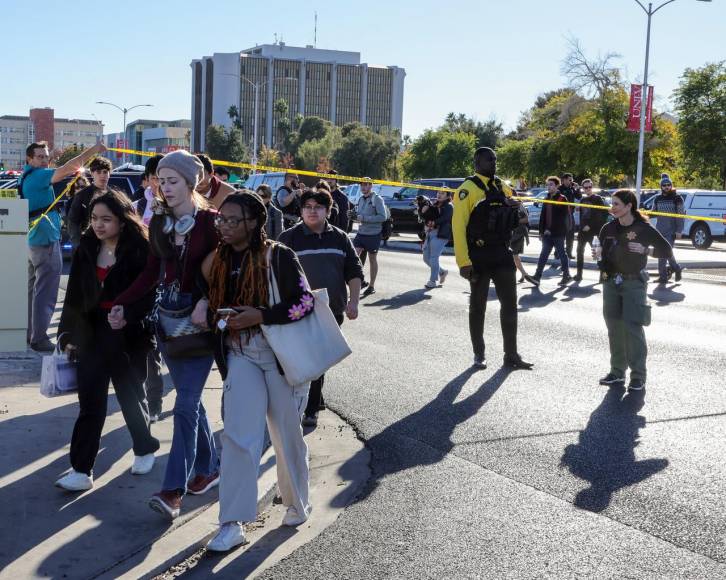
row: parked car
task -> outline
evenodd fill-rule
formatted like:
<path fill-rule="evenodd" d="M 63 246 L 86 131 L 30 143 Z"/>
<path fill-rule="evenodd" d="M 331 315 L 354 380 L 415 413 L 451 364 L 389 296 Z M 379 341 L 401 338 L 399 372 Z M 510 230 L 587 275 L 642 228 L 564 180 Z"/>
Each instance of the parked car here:
<path fill-rule="evenodd" d="M 685 220 L 683 233 L 690 238 L 694 247 L 698 249 L 706 249 L 710 247 L 715 239 L 723 239 L 726 235 L 726 191 L 710 191 L 690 189 L 682 189 L 677 191 L 684 201 L 684 207 L 686 215 L 693 216 Z M 652 210 L 655 199 L 654 195 L 644 203 L 644 209 Z M 723 221 L 704 221 L 698 217 L 718 218 Z M 653 216 L 650 221 L 653 225 L 657 224 L 657 216 Z"/>
<path fill-rule="evenodd" d="M 254 191 L 262 184 L 266 184 L 270 186 L 274 195 L 277 191 L 284 183 L 286 172 L 270 172 L 268 173 L 262 173 L 250 174 L 244 184 L 244 188 Z"/>

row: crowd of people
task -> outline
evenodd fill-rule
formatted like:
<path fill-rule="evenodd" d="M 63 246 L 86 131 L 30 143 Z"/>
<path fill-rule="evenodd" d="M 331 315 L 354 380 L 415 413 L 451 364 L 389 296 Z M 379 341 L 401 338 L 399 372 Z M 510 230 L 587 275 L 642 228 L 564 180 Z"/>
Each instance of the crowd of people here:
<path fill-rule="evenodd" d="M 42 353 L 55 349 L 47 333 L 56 303 L 61 270 L 60 215 L 49 208 L 54 198 L 52 186 L 89 162 L 92 182 L 77 186 L 68 211 L 68 225 L 74 250 L 58 333 L 58 346 L 77 362 L 79 411 L 71 437 L 70 468 L 55 484 L 71 492 L 93 488 L 93 469 L 106 416 L 109 385 L 113 384 L 133 445 L 132 474 L 150 473 L 160 444 L 150 431 L 162 412 L 161 360 L 166 364 L 176 395 L 173 411 L 173 437 L 161 489 L 148 500 L 153 509 L 171 519 L 179 516 L 186 493 L 200 495 L 220 486 L 220 528 L 207 548 L 223 552 L 245 541 L 244 523 L 256 519 L 258 467 L 268 433 L 277 457 L 278 483 L 286 511 L 282 525 L 298 526 L 310 516 L 308 454 L 302 426 L 315 427 L 324 402 L 324 374 L 309 383 L 291 384 L 265 334 L 265 328 L 299 323 L 319 308 L 312 290 L 327 288 L 330 309 L 338 324 L 358 318 L 359 299 L 375 293 L 384 225 L 390 216 L 383 198 L 374 192 L 369 177 L 361 181 L 361 196 L 354 208 L 333 178 L 308 187 L 292 172 L 276 193 L 263 184 L 254 192 L 232 188 L 206 155 L 179 151 L 152 157 L 146 163 L 143 189 L 135 200 L 108 187 L 111 163 L 99 156 L 106 148 L 98 144 L 57 169 L 50 169 L 47 144 L 40 142 L 27 147 L 28 164 L 21 179 L 21 195 L 30 201 L 30 218 L 44 216 L 29 234 L 29 345 Z M 519 257 L 528 241 L 527 210 L 513 199 L 514 191 L 496 175 L 496 154 L 489 148 L 479 148 L 474 157 L 474 172 L 455 193 L 439 190 L 435 201 L 418 209 L 424 227 L 423 258 L 431 273 L 424 285 L 428 290 L 444 283 L 448 274 L 439 259 L 452 237 L 460 273 L 470 284 L 469 328 L 476 368 L 487 368 L 483 330 L 489 287 L 493 282 L 499 300 L 505 367 L 531 370 L 517 348 L 517 278 L 538 285 L 552 249 L 561 262 L 563 285 L 571 280 L 569 267 L 575 231 L 571 206 L 545 202 L 540 223 L 542 249 L 534 276 L 527 274 Z M 606 211 L 582 206 L 577 237 L 576 280 L 582 280 L 585 247 L 589 245 L 602 270 L 604 313 L 611 349 L 610 370 L 600 383 L 622 387 L 629 368 L 631 391 L 641 391 L 645 386 L 647 349 L 643 327 L 651 321 L 646 295 L 648 253 L 658 258 L 661 277 L 668 276 L 667 264 L 681 278 L 670 247 L 684 224 L 675 218 L 654 229 L 638 211 L 636 198 L 626 189 L 614 193 L 609 224 Z M 547 178 L 547 202 L 581 201 L 587 206 L 606 206 L 588 178 L 578 187 L 567 174 Z M 223 382 L 221 453 L 217 446 L 202 398 L 215 361 Z M 675 214 L 683 211 L 666 175 L 655 207 Z M 353 239 L 349 236 L 354 218 L 359 226 Z M 364 276 L 364 262 L 369 261 L 369 277 Z"/>

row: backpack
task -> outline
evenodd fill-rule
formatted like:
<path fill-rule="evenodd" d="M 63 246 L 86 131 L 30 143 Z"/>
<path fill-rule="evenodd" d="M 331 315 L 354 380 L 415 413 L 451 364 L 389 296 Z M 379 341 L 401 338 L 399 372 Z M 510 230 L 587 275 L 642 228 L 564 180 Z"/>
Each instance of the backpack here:
<path fill-rule="evenodd" d="M 381 232 L 382 240 L 387 241 L 392 236 L 393 230 L 393 220 L 389 208 L 385 204 L 384 200 L 384 205 L 387 218 L 382 224 L 382 228 Z"/>
<path fill-rule="evenodd" d="M 520 217 L 519 204 L 506 196 L 500 178 L 494 177 L 490 182 L 489 187 L 485 186 L 481 179 L 477 175 L 467 178 L 486 192 L 486 196 L 476 204 L 470 215 L 467 231 L 467 240 L 470 250 L 487 246 L 508 246 L 511 240 L 513 231 L 518 227 Z"/>

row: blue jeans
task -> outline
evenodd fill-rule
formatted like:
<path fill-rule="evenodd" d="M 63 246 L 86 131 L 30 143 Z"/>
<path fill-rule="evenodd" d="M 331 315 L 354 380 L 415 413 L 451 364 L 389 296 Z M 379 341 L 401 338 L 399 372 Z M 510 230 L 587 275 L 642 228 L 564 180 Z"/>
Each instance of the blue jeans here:
<path fill-rule="evenodd" d="M 535 274 L 535 278 L 541 278 L 545 266 L 554 247 L 556 257 L 560 260 L 563 276 L 569 276 L 569 265 L 566 251 L 565 250 L 565 236 L 554 237 L 550 235 L 544 235 L 541 237 L 542 249 L 539 258 Z"/>
<path fill-rule="evenodd" d="M 213 432 L 201 400 L 203 389 L 210 373 L 213 361 L 212 355 L 186 358 L 171 358 L 165 355 L 163 341 L 159 340 L 159 346 L 176 390 L 176 399 L 173 413 L 174 421 L 173 436 L 162 490 L 181 490 L 186 493 L 188 481 L 195 475 L 208 475 L 218 470 L 219 460 L 213 436 Z"/>
<path fill-rule="evenodd" d="M 447 239 L 442 239 L 437 237 L 437 230 L 431 230 L 427 235 L 423 247 L 423 261 L 431 268 L 430 281 L 434 283 L 438 281 L 439 275 L 441 271 L 445 271 L 440 268 L 439 259 L 448 241 Z"/>
<path fill-rule="evenodd" d="M 667 279 L 667 267 L 669 264 L 673 271 L 679 271 L 680 267 L 675 258 L 675 257 L 672 251 L 669 257 L 665 258 L 658 258 L 658 264 L 659 278 L 663 280 Z M 668 242 L 673 249 L 675 241 L 675 233 L 663 235 L 663 236 Z"/>

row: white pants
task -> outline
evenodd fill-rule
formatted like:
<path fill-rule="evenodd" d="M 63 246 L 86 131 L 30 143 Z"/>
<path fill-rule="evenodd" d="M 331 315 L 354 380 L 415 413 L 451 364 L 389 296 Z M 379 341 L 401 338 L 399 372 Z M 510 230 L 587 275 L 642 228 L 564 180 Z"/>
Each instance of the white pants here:
<path fill-rule="evenodd" d="M 258 478 L 260 461 L 264 443 L 265 417 L 276 456 L 278 485 L 284 507 L 294 506 L 300 515 L 309 515 L 309 473 L 308 452 L 300 421 L 307 402 L 309 383 L 291 387 L 278 370 L 274 354 L 262 334 L 256 334 L 242 350 L 241 354 L 229 353 L 228 358 L 228 373 L 224 385 L 222 449 L 220 492 L 220 523 L 235 521 L 248 522 L 257 519 Z"/>

